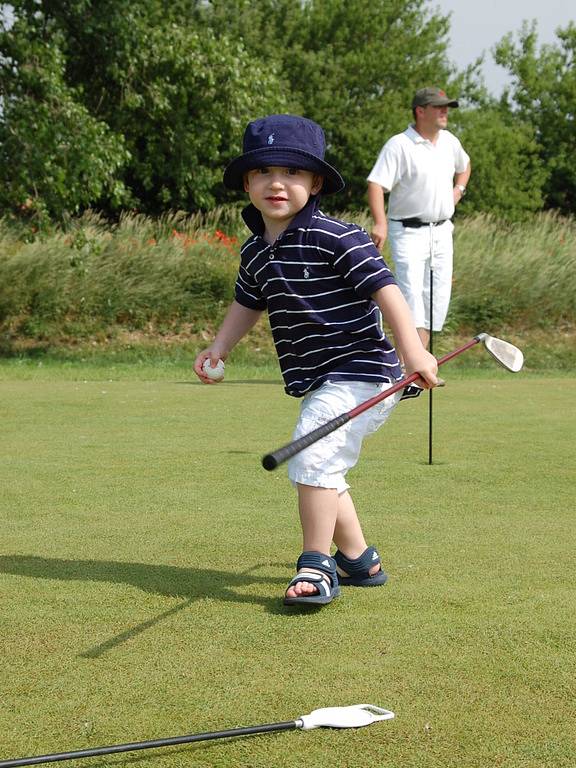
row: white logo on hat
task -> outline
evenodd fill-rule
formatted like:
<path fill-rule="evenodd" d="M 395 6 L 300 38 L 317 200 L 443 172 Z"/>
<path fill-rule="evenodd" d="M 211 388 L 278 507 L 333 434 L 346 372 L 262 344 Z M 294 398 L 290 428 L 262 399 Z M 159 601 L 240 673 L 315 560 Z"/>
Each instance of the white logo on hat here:
<path fill-rule="evenodd" d="M 274 140 L 274 135 L 273 133 L 268 136 L 267 142 L 269 145 L 273 144 Z"/>

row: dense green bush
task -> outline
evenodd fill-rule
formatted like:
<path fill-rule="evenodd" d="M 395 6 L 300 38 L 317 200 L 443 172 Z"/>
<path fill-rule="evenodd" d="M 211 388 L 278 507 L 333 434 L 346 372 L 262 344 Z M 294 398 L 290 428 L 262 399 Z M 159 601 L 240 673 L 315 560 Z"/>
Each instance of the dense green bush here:
<path fill-rule="evenodd" d="M 496 109 L 488 108 L 481 110 L 470 110 L 451 114 L 451 122 L 458 121 L 460 138 L 471 158 L 472 166 L 472 175 L 466 196 L 458 210 L 469 215 L 475 212 L 487 213 L 503 221 L 514 221 L 529 220 L 535 212 L 542 210 L 544 203 L 543 187 L 547 182 L 550 173 L 540 160 L 539 147 L 532 124 L 515 120 Z"/>

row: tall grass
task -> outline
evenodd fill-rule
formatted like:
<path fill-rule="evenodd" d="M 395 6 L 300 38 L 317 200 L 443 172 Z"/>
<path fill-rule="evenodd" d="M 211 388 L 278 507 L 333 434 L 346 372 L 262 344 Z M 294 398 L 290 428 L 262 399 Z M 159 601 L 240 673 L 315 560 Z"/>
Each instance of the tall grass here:
<path fill-rule="evenodd" d="M 459 326 L 467 323 L 476 325 L 488 323 L 524 329 L 533 328 L 552 328 L 574 323 L 576 319 L 576 223 L 553 214 L 543 214 L 526 223 L 508 226 L 481 215 L 467 220 L 457 228 L 455 240 L 456 257 L 455 266 L 454 299 L 452 303 L 452 322 Z"/>
<path fill-rule="evenodd" d="M 456 220 L 453 289 L 448 325 L 453 331 L 466 331 L 486 325 L 516 329 L 520 331 L 575 325 L 576 319 L 576 220 L 559 217 L 556 213 L 542 213 L 523 223 L 507 224 L 489 215 L 478 215 L 464 219 Z M 349 213 L 343 216 L 362 224 L 365 228 L 370 229 L 370 217 L 365 211 L 359 214 Z"/>
<path fill-rule="evenodd" d="M 201 215 L 170 214 L 155 220 L 132 212 L 111 225 L 92 211 L 57 230 L 30 238 L 6 221 L 0 222 L 0 351 L 11 353 L 32 346 L 57 346 L 88 341 L 94 344 L 119 337 L 178 338 L 181 334 L 193 340 L 218 323 L 232 295 L 240 243 L 247 235 L 237 207 L 229 207 Z M 454 336 L 481 328 L 493 333 L 504 330 L 509 334 L 562 330 L 571 340 L 576 318 L 576 222 L 550 214 L 541 214 L 522 224 L 507 225 L 482 215 L 456 222 L 454 291 L 446 329 Z M 365 212 L 340 214 L 369 228 L 370 216 Z"/>
<path fill-rule="evenodd" d="M 109 226 L 95 214 L 88 214 L 67 228 L 29 242 L 15 241 L 9 228 L 2 228 L 0 244 L 0 323 L 5 337 L 60 338 L 114 333 L 119 326 L 128 330 L 147 329 L 158 331 L 179 329 L 184 323 L 191 332 L 199 331 L 229 301 L 237 266 L 238 239 L 208 225 L 199 226 L 198 218 L 175 214 L 154 220 L 138 215 L 124 215 L 115 226 Z"/>

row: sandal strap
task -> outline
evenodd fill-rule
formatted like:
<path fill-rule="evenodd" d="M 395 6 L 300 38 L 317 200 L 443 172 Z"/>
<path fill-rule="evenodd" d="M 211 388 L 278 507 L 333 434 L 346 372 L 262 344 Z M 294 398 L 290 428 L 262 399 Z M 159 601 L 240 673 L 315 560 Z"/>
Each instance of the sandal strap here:
<path fill-rule="evenodd" d="M 351 576 L 368 575 L 370 568 L 377 564 L 381 564 L 380 556 L 375 548 L 370 545 L 357 559 L 349 559 L 338 550 L 334 556 L 334 560 L 340 569 Z"/>
<path fill-rule="evenodd" d="M 316 551 L 303 551 L 298 560 L 296 566 L 298 570 L 305 568 L 310 568 L 319 571 L 329 577 L 333 585 L 336 586 L 338 582 L 336 567 L 336 560 L 329 555 Z"/>
<path fill-rule="evenodd" d="M 302 571 L 292 578 L 288 586 L 288 588 L 300 582 L 304 582 L 313 583 L 318 590 L 320 595 L 328 598 L 332 592 L 331 586 L 328 580 L 328 575 L 315 572 Z"/>

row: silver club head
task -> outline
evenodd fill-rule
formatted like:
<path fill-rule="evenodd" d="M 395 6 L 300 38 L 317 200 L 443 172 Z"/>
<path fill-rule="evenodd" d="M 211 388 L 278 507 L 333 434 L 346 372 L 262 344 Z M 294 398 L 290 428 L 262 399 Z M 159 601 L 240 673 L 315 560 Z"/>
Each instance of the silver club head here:
<path fill-rule="evenodd" d="M 483 342 L 486 349 L 497 362 L 511 372 L 518 372 L 523 368 L 524 357 L 522 351 L 510 343 L 484 333 L 475 337 Z"/>

